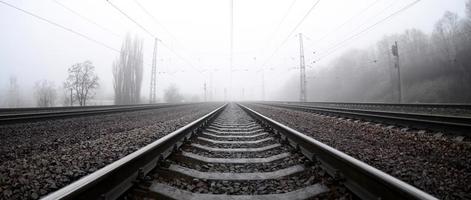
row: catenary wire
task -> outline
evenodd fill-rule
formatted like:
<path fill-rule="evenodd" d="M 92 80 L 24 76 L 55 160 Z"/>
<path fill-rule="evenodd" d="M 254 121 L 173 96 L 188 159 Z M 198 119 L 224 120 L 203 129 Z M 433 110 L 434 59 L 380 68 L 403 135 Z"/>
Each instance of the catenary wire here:
<path fill-rule="evenodd" d="M 87 40 L 102 46 L 108 49 L 119 53 L 121 51 L 108 45 L 98 40 L 92 38 L 82 33 L 76 31 L 72 29 L 57 23 L 45 18 L 31 12 L 23 9 L 11 4 L 4 1 L 0 0 L 0 4 L 1 3 L 9 7 L 13 8 L 17 10 L 33 17 L 47 23 L 57 27 L 66 31 L 70 32 L 83 38 Z"/>
<path fill-rule="evenodd" d="M 327 53 L 322 54 L 317 60 L 316 62 L 320 61 L 320 60 L 346 46 L 347 45 L 341 45 L 358 38 L 363 34 L 366 33 L 371 30 L 378 25 L 384 22 L 402 12 L 408 9 L 414 5 L 421 1 L 422 0 L 415 0 L 393 13 L 384 18 L 369 26 L 357 33 L 328 48 L 330 50 L 324 51 Z"/>
<path fill-rule="evenodd" d="M 316 8 L 320 1 L 321 0 L 317 0 L 309 10 L 303 17 L 289 33 L 285 39 L 283 41 L 273 52 L 266 60 L 262 65 L 261 69 L 262 68 L 263 68 L 276 53 L 280 50 L 282 46 L 284 46 L 291 36 L 297 29 L 307 18 L 314 9 L 315 8 Z"/>

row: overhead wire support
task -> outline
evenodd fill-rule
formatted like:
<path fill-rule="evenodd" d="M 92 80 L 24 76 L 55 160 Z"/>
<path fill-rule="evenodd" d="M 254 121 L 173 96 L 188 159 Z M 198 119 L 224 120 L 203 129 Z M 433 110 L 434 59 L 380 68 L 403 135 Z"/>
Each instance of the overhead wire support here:
<path fill-rule="evenodd" d="M 149 99 L 150 103 L 156 103 L 156 79 L 157 71 L 156 67 L 157 61 L 157 52 L 158 40 L 159 39 L 155 38 L 154 47 L 153 58 L 152 62 L 151 75 L 150 90 Z"/>
<path fill-rule="evenodd" d="M 306 102 L 306 91 L 307 93 L 306 86 L 306 81 L 305 62 L 303 45 L 303 37 L 302 33 L 299 33 L 300 52 L 300 102 Z"/>
<path fill-rule="evenodd" d="M 11 4 L 4 1 L 0 0 L 0 3 L 15 9 L 31 16 L 35 18 L 45 22 L 49 24 L 53 25 L 59 28 L 72 33 L 81 37 L 87 40 L 102 46 L 110 50 L 114 51 L 118 53 L 121 51 L 108 45 L 98 40 L 92 38 L 82 33 L 76 31 L 72 29 L 57 23 L 45 18 L 33 13 L 23 9 Z"/>
<path fill-rule="evenodd" d="M 229 95 L 230 101 L 232 98 L 232 77 L 233 59 L 233 38 L 234 38 L 233 34 L 234 30 L 233 31 L 234 22 L 233 17 L 234 19 L 233 6 L 233 0 L 230 0 L 230 67 L 229 65 L 230 70 L 229 74 L 230 76 L 229 89 Z"/>

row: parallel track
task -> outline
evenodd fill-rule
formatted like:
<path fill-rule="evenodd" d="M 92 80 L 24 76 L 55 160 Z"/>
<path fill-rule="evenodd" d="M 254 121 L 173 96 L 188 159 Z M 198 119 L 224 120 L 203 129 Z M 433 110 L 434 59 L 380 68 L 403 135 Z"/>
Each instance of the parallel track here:
<path fill-rule="evenodd" d="M 21 123 L 27 122 L 44 120 L 65 118 L 69 117 L 86 116 L 101 114 L 105 114 L 123 112 L 144 110 L 164 108 L 177 106 L 182 105 L 188 105 L 186 104 L 146 104 L 142 105 L 131 105 L 109 106 L 98 106 L 76 107 L 67 107 L 45 108 L 35 108 L 3 109 L 3 111 L 0 111 L 0 124 L 4 124 Z"/>
<path fill-rule="evenodd" d="M 274 103 L 297 104 L 302 104 L 314 106 L 325 107 L 347 108 L 352 109 L 377 110 L 404 110 L 424 112 L 449 111 L 458 113 L 471 114 L 471 104 L 442 103 L 441 104 L 437 103 L 374 103 L 344 102 L 296 102 L 274 101 L 267 101 L 267 103 Z"/>
<path fill-rule="evenodd" d="M 358 197 L 362 199 L 436 199 L 431 196 L 366 164 L 264 116 L 242 105 L 225 105 L 199 119 L 131 154 L 45 197 L 44 199 L 92 199 L 101 198 L 105 199 L 128 198 L 144 199 L 149 198 L 194 199 L 300 199 L 317 198 Z"/>
<path fill-rule="evenodd" d="M 470 136 L 471 124 L 471 117 L 465 116 L 440 115 L 436 114 L 413 113 L 407 112 L 399 112 L 375 110 L 362 109 L 340 108 L 319 106 L 306 103 L 295 103 L 291 102 L 287 103 L 277 102 L 265 102 L 267 103 L 260 102 L 259 104 L 304 111 L 317 113 L 325 115 L 335 116 L 355 119 L 359 119 L 376 122 L 402 126 L 407 127 L 437 131 L 442 131 L 446 133 L 466 136 Z"/>

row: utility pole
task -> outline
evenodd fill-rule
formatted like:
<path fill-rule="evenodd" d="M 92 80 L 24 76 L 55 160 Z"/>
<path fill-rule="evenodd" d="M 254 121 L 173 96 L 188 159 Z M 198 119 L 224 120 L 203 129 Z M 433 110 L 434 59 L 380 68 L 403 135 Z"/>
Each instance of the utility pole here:
<path fill-rule="evenodd" d="M 396 40 L 395 43 L 391 48 L 392 53 L 395 59 L 394 60 L 394 66 L 397 70 L 397 85 L 398 103 L 402 103 L 402 93 L 401 76 L 400 68 L 399 61 L 398 45 Z"/>
<path fill-rule="evenodd" d="M 209 100 L 212 101 L 213 99 L 214 86 L 213 83 L 213 72 L 211 69 L 210 74 L 210 89 Z"/>
<path fill-rule="evenodd" d="M 234 33 L 234 11 L 233 0 L 230 0 L 230 71 L 229 92 L 229 99 L 232 100 L 232 79 L 233 59 L 233 51 Z"/>
<path fill-rule="evenodd" d="M 265 101 L 265 78 L 264 74 L 265 74 L 263 67 L 261 72 L 262 74 L 262 101 Z"/>
<path fill-rule="evenodd" d="M 204 100 L 206 103 L 207 99 L 207 86 L 205 81 L 204 86 Z"/>
<path fill-rule="evenodd" d="M 73 101 L 74 103 L 73 98 L 73 90 L 74 89 L 70 88 L 70 106 L 73 106 Z"/>
<path fill-rule="evenodd" d="M 305 63 L 303 45 L 303 38 L 302 33 L 299 33 L 300 51 L 300 102 L 306 102 L 306 80 L 305 67 Z"/>
<path fill-rule="evenodd" d="M 228 89 L 224 88 L 224 101 L 227 101 L 227 90 Z"/>
<path fill-rule="evenodd" d="M 156 76 L 157 72 L 156 68 L 157 58 L 157 48 L 158 40 L 159 39 L 155 38 L 154 48 L 152 64 L 151 77 L 150 88 L 149 103 L 156 103 Z"/>

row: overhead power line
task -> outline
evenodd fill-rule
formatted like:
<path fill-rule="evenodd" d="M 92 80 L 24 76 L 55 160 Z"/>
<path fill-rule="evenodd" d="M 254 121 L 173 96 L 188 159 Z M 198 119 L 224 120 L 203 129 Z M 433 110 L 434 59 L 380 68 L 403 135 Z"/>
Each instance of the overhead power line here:
<path fill-rule="evenodd" d="M 115 5 L 109 0 L 106 0 L 110 5 L 123 15 L 139 27 L 154 38 L 158 39 L 158 37 L 153 34 L 153 33 L 148 30 L 143 26 L 127 14 L 122 10 Z"/>
<path fill-rule="evenodd" d="M 398 2 L 397 0 L 392 0 L 390 4 L 389 4 L 374 15 L 368 18 L 369 19 L 371 19 L 376 20 L 378 17 L 379 16 L 389 9 L 393 7 L 392 6 Z M 368 22 L 372 20 L 365 20 L 359 25 L 350 30 L 349 31 L 347 35 L 351 33 L 353 33 L 358 30 L 359 30 L 366 25 L 368 25 Z M 327 34 L 326 38 L 333 34 L 332 33 L 328 35 Z M 318 41 L 320 41 L 319 39 Z"/>
<path fill-rule="evenodd" d="M 343 23 L 333 29 L 329 31 L 321 37 L 313 42 L 312 41 L 311 45 L 323 40 L 329 36 L 332 33 L 337 31 L 343 27 L 347 24 L 351 22 L 351 21 L 359 16 L 360 16 L 365 12 L 367 11 L 377 3 L 381 0 L 376 0 L 370 4 L 359 12 L 355 14 L 355 15 L 351 17 Z"/>
<path fill-rule="evenodd" d="M 344 44 L 352 40 L 356 39 L 363 34 L 366 33 L 371 30 L 378 25 L 384 22 L 402 12 L 408 9 L 414 5 L 421 1 L 422 0 L 416 0 L 412 2 L 403 7 L 397 11 L 380 20 L 357 33 L 328 48 L 328 49 L 332 49 L 330 51 L 328 50 L 316 61 L 318 61 L 335 52 L 345 46 Z"/>
<path fill-rule="evenodd" d="M 19 11 L 29 15 L 33 17 L 49 24 L 66 31 L 74 34 L 85 39 L 102 46 L 114 52 L 119 53 L 120 53 L 120 50 L 119 50 L 99 41 L 79 32 L 73 30 L 69 28 L 57 23 L 45 18 L 33 13 L 23 9 L 16 6 L 0 0 L 0 3 L 15 9 Z M 166 73 L 162 71 L 158 73 Z M 174 76 L 171 74 L 170 74 L 170 75 Z"/>
<path fill-rule="evenodd" d="M 123 37 L 123 36 L 114 32 L 107 28 L 106 28 L 92 20 L 86 17 L 74 10 L 65 5 L 60 2 L 56 0 L 54 0 L 52 1 L 65 9 L 71 13 L 94 25 L 102 30 L 111 34 L 114 36 L 119 37 L 119 38 Z"/>
<path fill-rule="evenodd" d="M 108 45 L 98 40 L 92 38 L 86 35 L 76 31 L 72 29 L 57 23 L 45 18 L 31 12 L 23 9 L 11 4 L 4 1 L 0 0 L 0 4 L 1 3 L 7 6 L 15 9 L 21 12 L 31 16 L 42 21 L 57 27 L 66 31 L 70 32 L 87 40 L 102 46 L 108 49 L 119 53 L 121 51 Z"/>
<path fill-rule="evenodd" d="M 309 10 L 303 17 L 289 33 L 285 39 L 283 41 L 275 50 L 262 65 L 262 68 L 267 64 L 270 59 L 271 61 L 271 59 L 288 40 L 291 36 L 297 29 L 307 18 L 310 14 L 316 7 L 320 1 L 321 0 L 317 0 L 311 7 Z"/>
<path fill-rule="evenodd" d="M 153 15 L 137 0 L 133 0 L 135 4 L 149 16 L 154 22 L 155 23 L 159 26 L 177 43 L 178 43 L 179 46 L 184 47 L 182 44 L 164 25 Z"/>
<path fill-rule="evenodd" d="M 127 18 L 143 30 L 151 36 L 159 41 L 162 45 L 168 49 L 180 59 L 185 62 L 192 68 L 199 73 L 202 73 L 202 71 L 196 67 L 190 62 L 185 58 L 182 56 L 172 48 L 161 40 L 155 35 L 147 29 L 142 25 L 135 20 L 114 4 L 109 0 L 106 0 L 110 5 Z"/>
<path fill-rule="evenodd" d="M 293 0 L 285 13 L 280 21 L 277 25 L 273 32 L 274 33 L 271 33 L 267 40 L 264 42 L 265 46 L 269 44 L 269 43 L 274 37 L 278 32 L 281 26 L 284 22 L 291 11 L 293 6 L 295 5 L 296 1 L 297 0 Z"/>

